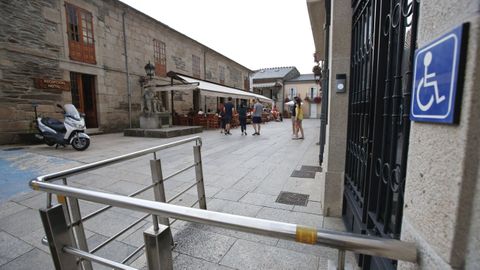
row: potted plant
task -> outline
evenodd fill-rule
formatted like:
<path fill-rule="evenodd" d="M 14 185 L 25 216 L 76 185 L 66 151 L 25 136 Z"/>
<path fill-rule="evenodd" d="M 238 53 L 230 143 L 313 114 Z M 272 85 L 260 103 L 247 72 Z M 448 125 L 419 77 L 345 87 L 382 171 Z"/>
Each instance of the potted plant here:
<path fill-rule="evenodd" d="M 307 95 L 306 96 L 304 99 L 305 102 L 311 102 L 311 98 Z"/>
<path fill-rule="evenodd" d="M 320 96 L 316 96 L 313 100 L 314 103 L 319 104 L 321 101 L 321 97 Z"/>

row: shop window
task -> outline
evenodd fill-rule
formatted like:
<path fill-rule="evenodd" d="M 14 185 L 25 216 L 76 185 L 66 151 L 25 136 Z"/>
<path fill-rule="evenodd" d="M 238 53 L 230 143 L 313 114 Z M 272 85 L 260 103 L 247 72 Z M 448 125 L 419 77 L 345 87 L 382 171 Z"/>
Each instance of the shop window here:
<path fill-rule="evenodd" d="M 96 64 L 93 25 L 93 18 L 91 13 L 83 9 L 71 4 L 65 3 L 67 22 L 67 30 L 69 46 L 69 57 L 73 60 L 92 64 Z"/>
<path fill-rule="evenodd" d="M 154 53 L 155 71 L 155 75 L 165 77 L 167 72 L 166 71 L 166 47 L 165 43 L 159 40 L 154 39 Z"/>
<path fill-rule="evenodd" d="M 192 76 L 196 78 L 200 78 L 201 73 L 200 66 L 200 57 L 196 56 L 197 55 L 192 55 Z"/>

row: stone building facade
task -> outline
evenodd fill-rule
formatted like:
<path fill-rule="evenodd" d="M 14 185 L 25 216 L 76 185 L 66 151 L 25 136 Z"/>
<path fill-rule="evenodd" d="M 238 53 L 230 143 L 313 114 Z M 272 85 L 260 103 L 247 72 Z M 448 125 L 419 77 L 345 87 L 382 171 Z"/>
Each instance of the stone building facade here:
<path fill-rule="evenodd" d="M 323 189 L 322 200 L 325 215 L 342 216 L 349 230 L 358 233 L 398 239 L 414 243 L 418 252 L 417 262 L 393 261 L 377 257 L 359 256 L 358 264 L 368 269 L 478 269 L 480 262 L 480 195 L 480 141 L 478 135 L 480 131 L 480 74 L 478 70 L 480 59 L 480 2 L 469 0 L 450 1 L 446 0 L 399 1 L 395 0 L 306 0 L 316 49 L 327 74 L 324 91 L 328 91 L 328 123 L 326 127 L 325 159 L 319 181 Z M 419 52 L 433 44 L 440 44 L 441 37 L 462 26 L 463 38 L 455 37 L 460 41 L 459 68 L 457 95 L 461 97 L 456 104 L 458 119 L 453 124 L 412 121 L 409 117 L 412 104 L 420 99 L 412 92 L 423 87 L 412 76 L 415 67 L 429 66 L 429 61 L 414 62 L 415 51 Z M 346 93 L 335 91 L 337 74 L 347 75 Z M 433 54 L 441 59 L 451 51 L 445 49 L 443 54 Z"/>
<path fill-rule="evenodd" d="M 171 83 L 166 73 L 171 71 L 241 89 L 248 88 L 249 69 L 183 34 L 117 0 L 69 0 L 10 1 L 0 0 L 0 144 L 17 142 L 25 139 L 34 131 L 32 103 L 37 103 L 39 114 L 62 118 L 54 104 L 72 103 L 86 114 L 87 128 L 106 132 L 119 131 L 131 125 L 136 127 L 141 109 L 142 91 L 142 80 L 145 76 L 144 66 L 149 62 L 156 65 L 155 84 L 162 85 Z M 178 112 L 184 112 L 195 106 L 203 107 L 205 102 L 215 103 L 217 100 L 194 100 L 194 91 L 174 95 L 173 107 Z M 166 109 L 171 110 L 171 95 L 163 92 L 162 100 Z"/>

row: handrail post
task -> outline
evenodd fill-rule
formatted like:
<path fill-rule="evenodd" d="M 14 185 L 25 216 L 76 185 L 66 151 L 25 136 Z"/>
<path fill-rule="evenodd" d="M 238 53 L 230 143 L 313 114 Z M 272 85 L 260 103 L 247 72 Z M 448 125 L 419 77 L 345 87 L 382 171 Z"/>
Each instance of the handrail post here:
<path fill-rule="evenodd" d="M 206 210 L 207 208 L 206 204 L 206 200 L 204 184 L 203 173 L 201 155 L 201 145 L 197 145 L 193 146 L 194 157 L 195 169 L 196 176 L 197 190 L 198 195 L 199 207 Z"/>
<path fill-rule="evenodd" d="M 147 265 L 149 270 L 173 270 L 173 261 L 172 257 L 171 246 L 170 246 L 173 241 L 171 234 L 170 226 L 159 225 L 159 228 L 156 230 L 152 227 L 144 231 L 145 252 L 147 259 Z"/>
<path fill-rule="evenodd" d="M 81 214 L 78 199 L 72 197 L 68 197 L 61 195 L 57 195 L 57 199 L 58 203 L 62 204 L 67 223 L 71 225 L 70 228 L 73 238 L 75 246 L 84 251 L 88 252 L 88 247 L 84 230 L 83 225 L 81 219 Z M 83 260 L 81 265 L 83 270 L 92 270 L 92 266 L 91 261 Z M 67 178 L 63 178 L 62 181 L 65 186 L 69 185 L 67 184 Z"/>
<path fill-rule="evenodd" d="M 341 249 L 338 250 L 338 255 L 337 270 L 344 270 L 345 268 L 345 250 Z"/>
<path fill-rule="evenodd" d="M 72 246 L 73 242 L 73 236 L 68 227 L 65 214 L 62 205 L 55 205 L 54 207 L 39 210 L 41 218 L 48 241 L 51 255 L 56 270 L 77 270 L 77 261 L 75 256 L 66 253 L 62 250 L 64 246 Z"/>
<path fill-rule="evenodd" d="M 153 188 L 155 200 L 156 201 L 165 203 L 166 201 L 165 189 L 161 164 L 161 159 L 155 159 L 150 161 L 150 165 L 152 178 L 152 182 L 157 184 Z M 152 215 L 153 219 L 153 224 L 155 229 L 158 229 L 158 223 L 169 226 L 169 219 L 166 217 L 160 217 Z"/>
<path fill-rule="evenodd" d="M 79 203 L 77 198 L 69 197 L 68 199 L 70 206 L 70 210 L 72 229 L 74 233 L 77 248 L 83 251 L 87 252 L 89 251 L 87 242 L 84 229 L 82 220 L 81 215 Z M 93 268 L 91 262 L 87 260 L 82 260 L 82 266 L 84 270 L 92 270 Z"/>

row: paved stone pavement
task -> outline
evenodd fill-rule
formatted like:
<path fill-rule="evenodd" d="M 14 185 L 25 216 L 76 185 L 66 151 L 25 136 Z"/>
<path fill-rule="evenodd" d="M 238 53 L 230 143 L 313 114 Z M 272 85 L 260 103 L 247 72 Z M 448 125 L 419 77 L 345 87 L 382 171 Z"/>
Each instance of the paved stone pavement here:
<path fill-rule="evenodd" d="M 304 165 L 317 166 L 319 120 L 304 120 L 304 126 L 306 138 L 302 140 L 291 140 L 291 119 L 283 122 L 272 122 L 262 125 L 261 136 L 252 136 L 252 126 L 248 126 L 248 136 L 241 136 L 238 128 L 233 130 L 230 136 L 220 134 L 219 130 L 209 130 L 199 134 L 203 140 L 202 157 L 208 209 L 222 212 L 300 224 L 335 230 L 344 231 L 344 226 L 340 219 L 321 216 L 318 179 L 290 177 L 292 171 Z M 48 248 L 39 243 L 44 234 L 37 209 L 45 207 L 45 194 L 28 190 L 26 177 L 52 172 L 155 146 L 190 136 L 165 139 L 125 137 L 121 134 L 93 135 L 90 148 L 83 152 L 77 152 L 70 147 L 57 149 L 45 145 L 25 146 L 20 150 L 11 149 L 18 146 L 0 146 L 0 161 L 4 162 L 1 175 L 2 185 L 8 185 L 7 179 L 16 179 L 25 184 L 24 189 L 8 191 L 0 203 L 0 269 L 53 269 Z M 175 243 L 174 254 L 174 269 L 327 269 L 327 260 L 336 260 L 337 251 L 326 247 L 308 245 L 177 220 L 172 226 Z M 149 163 L 150 155 L 69 178 L 68 185 L 126 195 L 151 183 Z M 87 241 L 91 249 L 143 215 L 120 208 L 114 208 L 85 222 Z M 95 254 L 120 261 L 142 244 L 142 232 L 151 225 L 151 219 L 147 218 Z M 159 152 L 165 176 L 193 163 L 192 143 Z M 182 191 L 194 182 L 195 177 L 193 169 L 165 181 L 167 199 Z M 275 202 L 281 191 L 310 195 L 306 206 L 294 206 Z M 194 187 L 172 203 L 189 206 L 198 198 Z M 95 203 L 81 201 L 82 216 L 103 207 Z M 135 257 L 129 262 L 134 268 L 145 269 L 145 255 Z M 153 193 L 147 190 L 140 198 L 153 199 Z M 353 262 L 353 255 L 348 253 L 347 260 Z M 95 269 L 108 269 L 94 263 Z"/>

